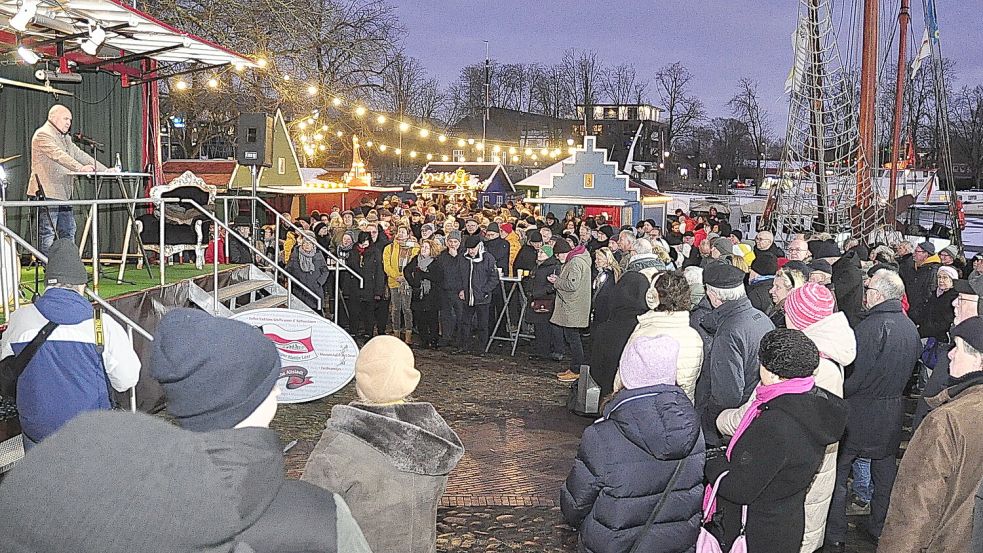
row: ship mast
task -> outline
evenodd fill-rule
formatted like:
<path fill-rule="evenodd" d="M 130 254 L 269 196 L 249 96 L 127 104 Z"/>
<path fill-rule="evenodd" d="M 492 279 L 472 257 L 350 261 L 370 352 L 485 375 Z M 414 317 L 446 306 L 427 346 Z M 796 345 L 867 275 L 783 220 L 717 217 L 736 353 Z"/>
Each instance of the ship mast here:
<path fill-rule="evenodd" d="M 877 80 L 877 63 L 879 6 L 877 0 L 864 0 L 863 34 L 861 64 L 859 120 L 858 122 L 860 145 L 857 162 L 856 207 L 859 213 L 870 207 L 872 178 L 871 163 L 874 157 L 874 144 Z M 855 226 L 855 234 L 865 234 L 872 229 L 863 228 L 863 216 Z"/>
<path fill-rule="evenodd" d="M 902 0 L 898 18 L 899 24 L 899 40 L 894 117 L 892 139 L 890 179 L 888 198 L 888 205 L 892 205 L 897 196 L 898 164 L 900 156 L 901 140 L 901 132 L 903 121 L 903 111 L 904 85 L 907 78 L 907 34 L 910 18 L 910 0 Z"/>

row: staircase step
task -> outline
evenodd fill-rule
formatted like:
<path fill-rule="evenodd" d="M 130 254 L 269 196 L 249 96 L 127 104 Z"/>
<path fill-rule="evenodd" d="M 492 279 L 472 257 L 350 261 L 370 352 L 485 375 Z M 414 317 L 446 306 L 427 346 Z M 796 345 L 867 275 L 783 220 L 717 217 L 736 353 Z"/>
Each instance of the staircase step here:
<path fill-rule="evenodd" d="M 280 307 L 286 305 L 288 301 L 288 297 L 285 295 L 271 295 L 259 299 L 253 302 L 236 308 L 233 312 L 238 313 L 255 309 Z"/>
<path fill-rule="evenodd" d="M 218 296 L 220 303 L 242 295 L 267 288 L 272 284 L 272 281 L 256 279 L 257 280 L 248 280 L 236 283 L 219 289 Z"/>

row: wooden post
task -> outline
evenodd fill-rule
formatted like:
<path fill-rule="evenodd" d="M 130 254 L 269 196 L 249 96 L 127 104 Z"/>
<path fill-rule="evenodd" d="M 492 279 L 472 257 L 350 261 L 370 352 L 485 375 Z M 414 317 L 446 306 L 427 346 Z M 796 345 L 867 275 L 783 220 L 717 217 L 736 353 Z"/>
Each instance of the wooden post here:
<path fill-rule="evenodd" d="M 909 0 L 902 0 L 898 18 L 899 22 L 899 41 L 897 75 L 891 159 L 890 184 L 888 198 L 888 205 L 892 205 L 897 196 L 898 163 L 900 158 L 901 138 L 901 131 L 903 123 L 904 92 L 905 82 L 907 78 L 907 33 L 910 17 Z"/>
<path fill-rule="evenodd" d="M 872 174 L 871 163 L 874 158 L 874 138 L 877 84 L 877 63 L 879 6 L 877 0 L 864 0 L 864 13 L 862 51 L 859 121 L 860 152 L 858 157 L 856 205 L 861 211 L 870 205 L 871 197 Z M 861 232 L 868 230 L 861 228 Z"/>

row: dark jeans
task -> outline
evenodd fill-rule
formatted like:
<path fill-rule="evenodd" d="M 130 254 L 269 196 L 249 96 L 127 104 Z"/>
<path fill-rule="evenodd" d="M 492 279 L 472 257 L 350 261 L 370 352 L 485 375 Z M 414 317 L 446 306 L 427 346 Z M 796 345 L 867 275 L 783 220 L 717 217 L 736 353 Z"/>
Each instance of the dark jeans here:
<path fill-rule="evenodd" d="M 491 307 L 489 311 L 489 328 L 494 330 L 498 318 L 502 313 L 505 306 L 504 296 L 501 285 L 498 285 L 491 293 Z M 503 317 L 501 329 L 498 334 L 501 336 L 507 336 L 508 332 L 507 325 L 508 321 L 506 317 Z"/>
<path fill-rule="evenodd" d="M 442 337 L 440 342 L 442 346 L 464 346 L 461 338 L 461 334 L 463 322 L 463 315 L 464 303 L 459 297 L 457 292 L 445 290 L 441 292 L 441 303 L 439 317 Z"/>
<path fill-rule="evenodd" d="M 562 332 L 559 327 L 547 321 L 539 323 L 534 323 L 535 333 L 535 349 L 538 354 L 545 357 L 554 354 L 561 354 L 563 351 L 563 339 Z"/>
<path fill-rule="evenodd" d="M 462 347 L 470 350 L 474 352 L 484 352 L 489 340 L 489 332 L 488 323 L 490 308 L 489 304 L 471 306 L 465 305 L 463 313 L 462 338 Z M 477 333 L 476 342 L 473 346 L 472 335 Z"/>
<path fill-rule="evenodd" d="M 581 365 L 585 362 L 583 345 L 581 340 L 580 329 L 576 328 L 560 327 L 562 340 L 568 349 L 571 356 L 569 370 L 575 373 L 579 374 Z"/>
<path fill-rule="evenodd" d="M 71 206 L 45 207 L 37 208 L 39 240 L 38 250 L 47 257 L 49 248 L 56 238 L 68 238 L 74 242 L 76 229 L 75 215 Z"/>
<path fill-rule="evenodd" d="M 854 460 L 859 458 L 859 453 L 845 450 L 841 447 L 837 461 L 836 481 L 827 521 L 825 543 L 845 542 L 848 528 L 846 510 L 848 493 L 847 482 Z M 883 527 L 890 499 L 890 495 L 897 473 L 897 461 L 894 455 L 885 458 L 870 460 L 870 472 L 873 489 L 873 495 L 870 504 L 871 513 L 866 523 L 866 527 L 874 536 L 879 536 Z"/>
<path fill-rule="evenodd" d="M 377 335 L 382 335 L 386 333 L 386 326 L 388 321 L 389 309 L 389 300 L 375 300 L 361 301 L 359 312 L 361 319 L 361 327 L 363 334 L 367 335 L 371 337 L 374 329 Z"/>
<path fill-rule="evenodd" d="M 414 319 L 417 331 L 418 332 L 423 346 L 429 346 L 436 345 L 439 338 L 438 325 L 438 311 L 434 310 L 424 311 L 414 310 Z"/>

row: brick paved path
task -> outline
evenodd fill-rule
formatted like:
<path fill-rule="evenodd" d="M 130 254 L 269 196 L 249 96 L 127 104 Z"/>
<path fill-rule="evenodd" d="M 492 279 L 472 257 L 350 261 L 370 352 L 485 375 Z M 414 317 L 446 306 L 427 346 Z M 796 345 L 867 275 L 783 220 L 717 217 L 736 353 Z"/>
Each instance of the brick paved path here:
<path fill-rule="evenodd" d="M 582 431 L 592 420 L 572 415 L 564 407 L 570 388 L 557 382 L 553 374 L 564 368 L 555 363 L 528 360 L 521 347 L 515 358 L 496 354 L 481 358 L 449 355 L 442 351 L 416 350 L 417 368 L 424 374 L 415 396 L 418 400 L 432 402 L 463 440 L 467 451 L 462 461 L 450 475 L 447 491 L 438 510 L 438 552 L 485 551 L 576 552 L 577 532 L 563 523 L 558 504 L 559 491 L 575 456 Z M 330 398 L 305 404 L 281 406 L 273 425 L 285 442 L 297 439 L 298 443 L 287 455 L 288 475 L 297 479 L 327 420 L 331 406 L 355 399 L 352 384 Z M 854 553 L 873 552 L 873 547 L 856 539 L 848 550 Z"/>

